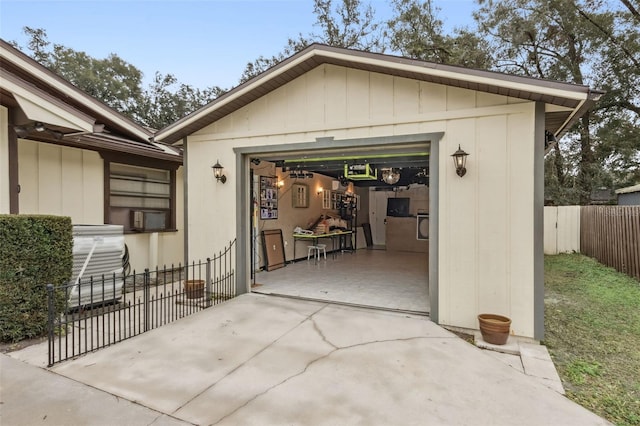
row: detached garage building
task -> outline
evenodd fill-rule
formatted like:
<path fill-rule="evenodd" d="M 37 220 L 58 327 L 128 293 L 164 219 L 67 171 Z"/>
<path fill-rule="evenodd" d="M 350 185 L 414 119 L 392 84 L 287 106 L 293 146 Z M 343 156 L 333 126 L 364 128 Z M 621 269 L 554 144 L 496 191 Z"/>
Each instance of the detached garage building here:
<path fill-rule="evenodd" d="M 377 162 L 394 171 L 390 158 L 421 158 L 427 179 L 428 249 L 423 258 L 429 269 L 424 284 L 429 297 L 428 311 L 433 321 L 443 325 L 476 329 L 478 313 L 489 312 L 511 317 L 513 334 L 542 340 L 544 331 L 543 234 L 543 169 L 545 146 L 554 137 L 559 137 L 600 95 L 587 87 L 443 65 L 378 54 L 313 45 L 156 134 L 155 140 L 183 146 L 186 166 L 185 214 L 188 226 L 185 244 L 188 259 L 197 259 L 237 238 L 237 292 L 251 291 L 251 252 L 257 209 L 252 191 L 252 164 L 265 159 L 274 164 L 276 180 L 288 172 L 281 166 L 294 159 L 312 161 L 304 172 L 322 173 L 321 160 L 372 164 L 372 175 Z M 467 153 L 466 173 L 460 178 L 451 157 L 460 148 Z M 212 165 L 222 165 L 227 184 L 214 178 Z M 292 229 L 281 229 L 290 254 Z M 321 189 L 307 185 L 310 198 L 321 197 Z M 289 205 L 292 199 L 283 197 L 277 201 Z"/>

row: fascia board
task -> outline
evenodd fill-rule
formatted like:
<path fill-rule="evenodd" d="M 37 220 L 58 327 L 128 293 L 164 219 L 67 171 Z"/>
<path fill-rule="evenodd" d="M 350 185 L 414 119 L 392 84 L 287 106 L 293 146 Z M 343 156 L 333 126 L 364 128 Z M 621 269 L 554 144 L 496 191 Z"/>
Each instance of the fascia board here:
<path fill-rule="evenodd" d="M 479 74 L 491 74 L 486 71 L 478 71 L 469 74 L 436 67 L 428 67 L 401 62 L 396 62 L 377 58 L 365 55 L 360 55 L 334 51 L 329 48 L 318 47 L 301 52 L 299 57 L 292 57 L 290 62 L 272 68 L 245 86 L 240 86 L 219 99 L 155 134 L 155 139 L 161 140 L 179 131 L 257 87 L 287 72 L 312 57 L 323 57 L 344 62 L 358 63 L 375 67 L 433 76 L 441 78 L 510 89 L 515 91 L 526 92 L 579 101 L 581 105 L 593 95 L 587 87 L 571 85 L 567 83 L 556 82 L 550 85 L 528 83 L 524 77 L 511 76 L 507 79 L 501 79 L 488 75 L 484 76 Z M 174 144 L 181 144 L 183 141 L 178 141 Z M 579 107 L 574 109 L 575 113 Z"/>
<path fill-rule="evenodd" d="M 285 66 L 277 68 L 273 68 L 265 75 L 248 84 L 244 87 L 240 86 L 236 89 L 231 91 L 228 96 L 224 96 L 218 100 L 213 101 L 210 105 L 176 122 L 174 126 L 170 126 L 162 130 L 155 134 L 154 139 L 161 140 L 169 136 L 205 116 L 231 102 L 257 87 L 272 79 L 277 77 L 312 56 L 316 54 L 313 50 L 293 60 Z M 175 144 L 180 144 L 183 142 L 178 140 Z"/>
<path fill-rule="evenodd" d="M 0 71 L 1 85 L 7 91 L 11 92 L 25 114 L 29 119 L 76 130 L 89 132 L 93 131 L 95 120 L 91 117 L 70 107 L 52 96 L 36 88 L 31 86 L 19 79 Z"/>
<path fill-rule="evenodd" d="M 362 56 L 350 55 L 339 52 L 320 50 L 319 55 L 343 61 L 347 61 L 405 71 L 413 72 L 419 74 L 430 75 L 453 80 L 458 80 L 467 82 L 507 88 L 519 91 L 536 93 L 546 95 L 576 100 L 586 100 L 589 94 L 586 87 L 577 86 L 578 90 L 567 90 L 511 80 L 506 80 L 472 74 L 467 74 L 460 72 L 455 72 L 438 68 L 426 67 L 403 63 L 399 63 Z"/>

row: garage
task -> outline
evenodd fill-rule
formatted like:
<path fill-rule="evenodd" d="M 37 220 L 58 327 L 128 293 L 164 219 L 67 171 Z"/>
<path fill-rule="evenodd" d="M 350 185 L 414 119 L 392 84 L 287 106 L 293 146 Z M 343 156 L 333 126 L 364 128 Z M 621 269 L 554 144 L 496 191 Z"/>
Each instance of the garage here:
<path fill-rule="evenodd" d="M 304 155 L 280 153 L 275 155 L 267 153 L 251 158 L 253 218 L 252 225 L 252 291 L 262 293 L 425 314 L 429 312 L 428 272 L 429 176 L 429 142 L 378 146 L 376 150 L 369 145 L 360 150 L 352 146 L 348 149 L 306 151 Z"/>
<path fill-rule="evenodd" d="M 313 44 L 156 134 L 156 140 L 183 147 L 185 163 L 185 259 L 204 258 L 236 240 L 236 292 L 268 291 L 267 277 L 293 270 L 292 284 L 312 276 L 335 286 L 299 297 L 320 298 L 319 291 L 351 297 L 373 289 L 377 307 L 429 313 L 432 322 L 455 327 L 477 330 L 477 314 L 490 312 L 511 317 L 513 334 L 541 340 L 544 334 L 543 217 L 545 151 L 601 96 L 587 87 Z M 416 270 L 427 299 L 418 305 L 383 306 L 378 300 L 400 299 L 398 283 L 410 280 L 397 272 Z M 298 241 L 294 231 L 326 232 L 327 228 L 352 230 L 355 250 L 335 252 L 336 239 Z M 355 225 L 345 226 L 338 201 L 357 199 Z M 427 246 L 412 266 L 389 267 L 412 254 L 409 243 Z M 262 232 L 280 229 L 281 235 L 268 234 L 266 246 L 277 253 L 273 264 L 284 263 L 283 267 L 273 268 L 262 247 Z M 308 244 L 335 248 L 319 261 L 307 261 Z M 426 239 L 418 239 L 418 218 L 428 216 Z M 379 179 L 415 179 L 419 172 L 424 181 L 389 184 Z M 366 222 L 371 228 L 371 245 L 361 236 Z M 381 284 L 364 275 L 375 265 Z M 355 264 L 356 271 L 343 270 L 336 279 L 327 274 Z M 422 153 L 420 165 L 404 164 Z M 389 200 L 408 198 L 410 203 L 395 200 L 388 215 Z M 342 303 L 373 304 L 352 298 Z M 367 262 L 360 263 L 360 254 L 371 256 Z M 317 221 L 328 214 L 334 222 Z M 388 224 L 378 224 L 383 213 Z M 464 167 L 456 159 L 466 159 Z M 360 285 L 352 289 L 344 283 Z M 394 252 L 405 253 L 392 259 Z"/>

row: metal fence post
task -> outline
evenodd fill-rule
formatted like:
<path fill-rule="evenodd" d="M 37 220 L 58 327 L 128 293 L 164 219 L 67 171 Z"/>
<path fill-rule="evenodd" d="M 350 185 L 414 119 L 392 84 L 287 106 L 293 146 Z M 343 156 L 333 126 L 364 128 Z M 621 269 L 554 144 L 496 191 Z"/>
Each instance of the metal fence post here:
<path fill-rule="evenodd" d="M 48 310 L 48 367 L 53 366 L 55 354 L 54 349 L 54 324 L 55 314 L 54 310 L 55 306 L 54 299 L 54 285 L 50 283 L 46 285 L 47 294 Z"/>
<path fill-rule="evenodd" d="M 212 304 L 212 283 L 211 278 L 212 280 L 211 273 L 211 259 L 207 257 L 206 270 L 206 283 L 205 298 L 206 296 L 205 305 L 206 307 L 210 307 Z"/>
<path fill-rule="evenodd" d="M 144 333 L 150 329 L 150 320 L 151 316 L 150 305 L 150 273 L 148 268 L 145 268 L 143 282 L 143 288 L 144 294 L 143 292 L 144 315 Z"/>

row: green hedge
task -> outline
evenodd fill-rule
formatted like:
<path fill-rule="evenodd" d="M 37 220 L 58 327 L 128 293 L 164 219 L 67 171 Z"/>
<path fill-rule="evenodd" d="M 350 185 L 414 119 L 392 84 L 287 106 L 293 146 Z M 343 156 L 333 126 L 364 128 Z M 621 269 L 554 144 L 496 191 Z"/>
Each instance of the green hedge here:
<path fill-rule="evenodd" d="M 66 217 L 39 215 L 0 215 L 0 340 L 4 342 L 14 342 L 28 338 L 46 335 L 47 309 L 46 284 L 51 283 L 55 285 L 65 284 L 71 278 L 73 263 L 73 240 L 71 219 Z M 64 303 L 64 294 L 57 294 L 57 304 Z"/>

